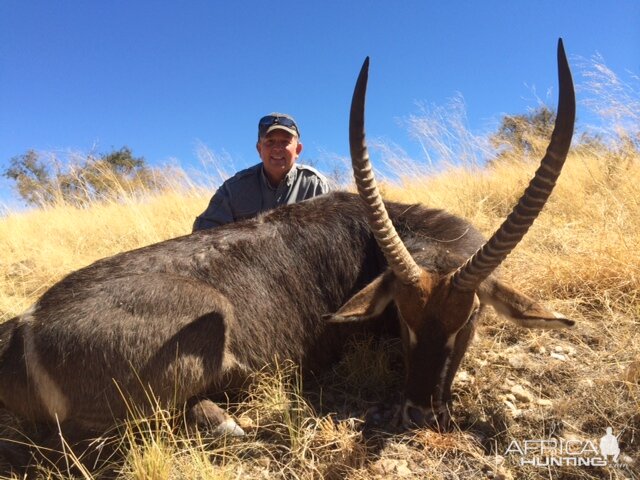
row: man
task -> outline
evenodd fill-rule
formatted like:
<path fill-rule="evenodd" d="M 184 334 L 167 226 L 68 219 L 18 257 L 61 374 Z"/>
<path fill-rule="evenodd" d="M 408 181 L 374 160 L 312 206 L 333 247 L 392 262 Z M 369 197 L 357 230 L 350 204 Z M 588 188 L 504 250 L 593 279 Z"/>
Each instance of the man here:
<path fill-rule="evenodd" d="M 224 182 L 215 193 L 205 211 L 195 219 L 193 231 L 205 229 L 248 218 L 254 217 L 259 213 L 280 205 L 291 204 L 329 192 L 328 180 L 321 174 L 311 167 L 295 163 L 303 148 L 298 127 L 291 116 L 279 113 L 273 113 L 260 119 L 258 129 L 258 139 L 256 147 L 262 162 L 254 166 L 239 172 Z"/>

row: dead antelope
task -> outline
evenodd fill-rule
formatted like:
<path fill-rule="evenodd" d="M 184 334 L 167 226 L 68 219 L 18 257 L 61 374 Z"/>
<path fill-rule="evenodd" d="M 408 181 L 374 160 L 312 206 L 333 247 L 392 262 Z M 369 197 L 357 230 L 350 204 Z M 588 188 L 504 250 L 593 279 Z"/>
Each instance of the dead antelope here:
<path fill-rule="evenodd" d="M 364 142 L 364 99 L 368 62 L 364 65 L 356 86 L 351 113 L 350 138 L 354 169 L 360 195 L 336 192 L 294 205 L 282 207 L 252 219 L 196 233 L 102 259 L 63 278 L 43 294 L 30 310 L 0 325 L 0 403 L 27 422 L 48 426 L 53 431 L 92 433 L 102 431 L 127 416 L 129 404 L 144 412 L 151 393 L 163 407 L 187 405 L 191 420 L 233 433 L 242 433 L 226 413 L 205 396 L 224 389 L 227 382 L 279 359 L 291 359 L 313 366 L 336 351 L 344 337 L 339 330 L 349 325 L 327 325 L 326 314 L 336 323 L 375 317 L 393 302 L 396 308 L 393 319 L 401 325 L 406 357 L 403 420 L 407 427 L 444 424 L 452 380 L 470 340 L 481 301 L 525 327 L 561 328 L 574 323 L 495 279 L 492 272 L 521 239 L 548 198 L 568 151 L 572 134 L 575 103 L 570 72 L 561 43 L 558 52 L 560 96 L 556 126 L 546 156 L 513 213 L 487 242 L 467 221 L 439 210 L 382 201 L 375 186 Z"/>

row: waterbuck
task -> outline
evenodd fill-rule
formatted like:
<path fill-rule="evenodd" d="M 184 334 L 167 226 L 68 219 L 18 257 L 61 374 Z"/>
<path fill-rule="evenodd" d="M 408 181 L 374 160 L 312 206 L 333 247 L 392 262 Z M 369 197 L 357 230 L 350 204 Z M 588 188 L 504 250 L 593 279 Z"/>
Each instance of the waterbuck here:
<path fill-rule="evenodd" d="M 575 103 L 571 76 L 561 41 L 558 47 L 560 95 L 556 124 L 547 153 L 523 197 L 498 231 L 486 242 L 474 227 L 459 217 L 423 206 L 383 202 L 375 186 L 364 140 L 364 100 L 368 68 L 367 59 L 358 79 L 351 108 L 350 133 L 351 152 L 359 194 L 336 192 L 294 205 L 282 207 L 253 219 L 188 235 L 102 259 L 63 278 L 42 295 L 29 311 L 0 325 L 0 400 L 4 407 L 29 422 L 90 432 L 99 431 L 126 417 L 130 404 L 143 411 L 152 393 L 162 406 L 188 404 L 191 421 L 210 424 L 231 433 L 241 433 L 239 427 L 205 395 L 223 389 L 228 379 L 239 373 L 255 371 L 281 357 L 311 363 L 335 342 L 329 322 L 342 323 L 374 317 L 394 302 L 394 320 L 400 323 L 406 360 L 403 417 L 405 427 L 444 425 L 453 377 L 472 336 L 480 304 L 485 302 L 524 327 L 557 328 L 571 326 L 574 322 L 544 307 L 495 278 L 492 272 L 518 243 L 541 210 L 552 189 L 566 157 L 572 137 Z"/>

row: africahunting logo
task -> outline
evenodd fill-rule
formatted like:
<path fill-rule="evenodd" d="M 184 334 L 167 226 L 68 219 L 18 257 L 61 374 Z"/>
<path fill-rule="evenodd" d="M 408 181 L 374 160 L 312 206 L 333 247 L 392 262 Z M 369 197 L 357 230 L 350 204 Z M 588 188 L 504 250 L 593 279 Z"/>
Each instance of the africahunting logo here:
<path fill-rule="evenodd" d="M 614 435 L 611 427 L 607 427 L 606 433 L 598 442 L 587 440 L 570 440 L 550 438 L 546 439 L 531 439 L 520 441 L 512 440 L 505 452 L 505 456 L 509 455 L 516 456 L 519 465 L 529 465 L 541 467 L 558 466 L 583 466 L 588 467 L 619 466 L 618 460 L 620 455 L 620 449 L 618 443 L 618 438 Z"/>

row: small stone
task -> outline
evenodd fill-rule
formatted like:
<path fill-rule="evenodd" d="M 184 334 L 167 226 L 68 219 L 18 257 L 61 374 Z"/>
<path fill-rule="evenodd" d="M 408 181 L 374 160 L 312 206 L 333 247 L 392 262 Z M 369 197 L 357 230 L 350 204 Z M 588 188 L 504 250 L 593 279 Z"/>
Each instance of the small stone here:
<path fill-rule="evenodd" d="M 237 419 L 237 421 L 238 425 L 244 430 L 245 430 L 257 427 L 253 419 L 248 416 L 242 416 Z"/>
<path fill-rule="evenodd" d="M 620 457 L 621 462 L 628 464 L 632 464 L 634 463 L 634 459 L 630 456 L 626 454 L 622 454 Z"/>
<path fill-rule="evenodd" d="M 395 473 L 400 477 L 406 477 L 412 475 L 412 471 L 411 470 L 408 466 L 408 462 L 405 460 L 400 460 L 396 465 L 395 469 Z"/>
<path fill-rule="evenodd" d="M 568 442 L 574 442 L 578 443 L 582 442 L 586 442 L 588 439 L 584 438 L 584 437 L 574 433 L 565 432 L 562 437 L 562 438 Z"/>
<path fill-rule="evenodd" d="M 511 415 L 515 418 L 516 418 L 522 415 L 522 410 L 518 409 L 515 405 L 515 404 L 510 401 L 505 399 L 504 402 L 510 411 Z"/>
<path fill-rule="evenodd" d="M 631 383 L 640 383 L 640 359 L 637 359 L 626 367 L 623 373 L 623 379 Z"/>
<path fill-rule="evenodd" d="M 563 353 L 564 351 L 563 347 L 559 345 L 554 347 L 554 351 L 558 353 Z"/>
<path fill-rule="evenodd" d="M 261 457 L 257 459 L 257 464 L 262 468 L 268 469 L 270 467 L 271 463 L 271 459 L 268 457 Z"/>
<path fill-rule="evenodd" d="M 391 459 L 381 459 L 379 463 L 381 473 L 387 474 L 391 474 L 394 473 L 394 469 L 395 467 L 396 461 Z"/>
<path fill-rule="evenodd" d="M 510 389 L 511 393 L 515 396 L 517 400 L 526 403 L 532 402 L 534 400 L 534 396 L 530 392 L 520 385 L 516 384 Z"/>
<path fill-rule="evenodd" d="M 537 405 L 545 407 L 549 407 L 553 404 L 551 400 L 547 399 L 539 399 L 535 401 Z"/>
<path fill-rule="evenodd" d="M 566 359 L 565 355 L 553 352 L 551 352 L 550 355 L 553 358 L 562 361 L 566 361 Z"/>
<path fill-rule="evenodd" d="M 408 465 L 408 460 L 388 459 L 381 459 L 378 463 L 376 470 L 387 477 L 391 476 L 404 477 L 410 476 L 412 472 Z"/>
<path fill-rule="evenodd" d="M 526 365 L 526 360 L 524 359 L 522 354 L 511 354 L 508 358 L 507 360 L 510 366 L 514 368 L 522 368 Z"/>
<path fill-rule="evenodd" d="M 464 371 L 459 371 L 456 376 L 456 380 L 461 383 L 473 383 L 474 381 L 474 377 L 469 374 L 468 372 Z"/>
<path fill-rule="evenodd" d="M 588 388 L 590 388 L 594 387 L 594 383 L 593 379 L 586 377 L 588 378 L 584 378 L 579 382 L 584 386 Z"/>

